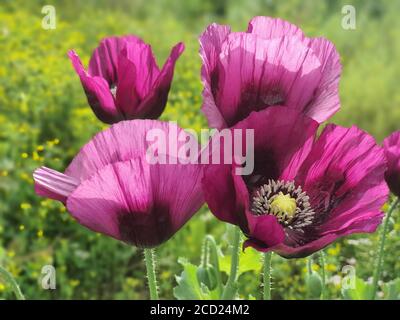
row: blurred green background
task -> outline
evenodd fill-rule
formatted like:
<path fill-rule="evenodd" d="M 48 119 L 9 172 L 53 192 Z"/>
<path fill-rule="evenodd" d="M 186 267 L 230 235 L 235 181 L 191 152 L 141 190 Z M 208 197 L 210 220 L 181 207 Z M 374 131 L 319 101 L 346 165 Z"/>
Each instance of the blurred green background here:
<path fill-rule="evenodd" d="M 277 0 L 142 0 L 32 1 L 2 0 L 0 12 L 0 264 L 8 269 L 18 280 L 26 297 L 38 299 L 132 299 L 148 298 L 142 252 L 111 239 L 88 231 L 75 222 L 58 202 L 38 198 L 33 191 L 32 171 L 42 164 L 62 171 L 80 148 L 94 133 L 106 127 L 95 118 L 87 104 L 81 85 L 66 55 L 69 49 L 75 49 L 86 65 L 93 49 L 102 37 L 135 33 L 152 45 L 160 64 L 165 60 L 171 47 L 180 40 L 185 42 L 186 50 L 178 62 L 168 104 L 162 119 L 177 120 L 181 127 L 199 129 L 207 125 L 200 110 L 201 98 L 200 65 L 198 36 L 208 24 L 214 22 L 230 24 L 235 31 L 244 30 L 252 16 L 261 15 L 281 17 L 299 25 L 308 36 L 324 36 L 334 42 L 341 55 L 343 70 L 340 93 L 343 108 L 331 121 L 347 126 L 355 124 L 368 131 L 380 141 L 400 126 L 400 18 L 400 0 L 353 0 L 349 1 Z M 182 255 L 197 265 L 203 236 L 211 232 L 221 245 L 225 270 L 228 266 L 226 225 L 215 220 L 205 207 L 171 240 L 158 249 L 159 262 L 158 273 L 162 298 L 173 298 L 172 288 L 177 284 L 173 275 L 182 272 L 177 260 Z M 358 236 L 339 241 L 327 249 L 328 298 L 340 298 L 340 280 L 342 267 L 348 264 L 357 266 L 357 276 L 367 279 L 372 275 L 372 254 L 377 242 L 377 234 Z M 305 298 L 305 259 L 287 260 L 273 255 L 273 299 Z M 246 264 L 240 279 L 240 297 L 260 297 L 260 255 L 248 249 Z M 394 254 L 386 255 L 384 279 L 388 281 L 400 277 L 400 263 L 396 253 L 400 252 L 400 222 L 398 211 L 390 223 L 390 232 L 386 251 Z M 40 283 L 42 266 L 52 264 L 57 269 L 57 290 L 43 290 Z M 356 8 L 357 30 L 344 30 L 341 26 L 343 4 L 351 4 Z M 41 27 L 43 6 L 51 4 L 56 7 L 56 30 L 45 30 Z M 8 299 L 15 298 L 8 287 L 0 281 L 0 298 Z M 316 260 L 314 269 L 320 268 Z"/>

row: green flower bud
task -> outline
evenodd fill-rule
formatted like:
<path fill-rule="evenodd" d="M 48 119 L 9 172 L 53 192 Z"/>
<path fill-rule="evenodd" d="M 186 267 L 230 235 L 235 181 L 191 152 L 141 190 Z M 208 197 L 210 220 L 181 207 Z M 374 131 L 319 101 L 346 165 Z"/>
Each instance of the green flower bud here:
<path fill-rule="evenodd" d="M 198 267 L 197 272 L 197 277 L 199 282 L 204 284 L 211 290 L 215 289 L 217 285 L 217 276 L 215 268 L 211 265 L 207 265 L 206 267 L 200 266 Z"/>
<path fill-rule="evenodd" d="M 316 299 L 320 298 L 322 291 L 322 279 L 318 273 L 312 270 L 311 274 L 307 274 L 306 279 L 306 284 L 308 295 L 311 299 Z"/>

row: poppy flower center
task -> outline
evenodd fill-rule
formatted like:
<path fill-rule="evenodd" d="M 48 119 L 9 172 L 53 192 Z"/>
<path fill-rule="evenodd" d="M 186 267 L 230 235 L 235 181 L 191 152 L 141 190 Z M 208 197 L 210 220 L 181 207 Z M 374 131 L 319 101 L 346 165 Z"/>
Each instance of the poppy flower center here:
<path fill-rule="evenodd" d="M 294 216 L 296 211 L 296 200 L 293 198 L 288 194 L 284 194 L 280 191 L 279 193 L 270 204 L 271 209 L 271 213 L 280 218 L 281 219 L 283 218 L 290 221 Z"/>
<path fill-rule="evenodd" d="M 268 182 L 255 190 L 252 200 L 252 212 L 256 215 L 266 215 L 264 214 L 274 215 L 283 226 L 302 231 L 302 228 L 311 224 L 314 219 L 315 213 L 309 202 L 309 197 L 306 192 L 304 192 L 300 186 L 296 186 L 294 181 L 268 180 Z"/>

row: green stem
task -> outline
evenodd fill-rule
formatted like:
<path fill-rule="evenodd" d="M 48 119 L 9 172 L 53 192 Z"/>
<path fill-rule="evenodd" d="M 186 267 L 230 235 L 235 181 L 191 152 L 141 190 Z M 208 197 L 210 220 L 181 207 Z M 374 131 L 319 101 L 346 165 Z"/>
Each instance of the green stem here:
<path fill-rule="evenodd" d="M 307 260 L 307 271 L 310 276 L 312 273 L 312 256 L 310 256 Z"/>
<path fill-rule="evenodd" d="M 18 300 L 25 300 L 25 298 L 18 285 L 16 281 L 10 273 L 2 267 L 0 265 L 0 277 L 1 277 L 10 285 L 16 296 Z"/>
<path fill-rule="evenodd" d="M 325 298 L 325 293 L 326 279 L 325 262 L 325 255 L 323 251 L 321 250 L 319 254 L 321 271 L 322 284 L 321 289 L 321 300 L 324 300 Z"/>
<path fill-rule="evenodd" d="M 264 254 L 264 261 L 263 280 L 263 286 L 264 284 L 263 293 L 263 299 L 266 300 L 271 300 L 271 264 L 272 252 L 268 252 Z"/>
<path fill-rule="evenodd" d="M 144 249 L 144 250 L 146 269 L 147 273 L 148 283 L 150 294 L 150 299 L 153 300 L 157 300 L 159 299 L 156 279 L 155 266 L 155 258 L 154 249 L 146 249 L 148 248 Z"/>
<path fill-rule="evenodd" d="M 221 297 L 222 300 L 231 300 L 235 297 L 237 290 L 236 286 L 238 266 L 239 265 L 240 239 L 241 232 L 239 228 L 235 227 L 234 230 L 234 237 L 232 245 L 231 266 L 231 271 Z"/>
<path fill-rule="evenodd" d="M 389 209 L 384 220 L 382 231 L 380 236 L 380 240 L 378 248 L 376 254 L 375 259 L 376 257 L 375 268 L 373 278 L 372 294 L 371 298 L 373 301 L 376 297 L 377 292 L 378 288 L 378 283 L 380 279 L 382 270 L 382 266 L 384 257 L 384 247 L 386 239 L 387 231 L 390 219 L 392 214 L 399 203 L 399 198 L 397 198 L 393 203 Z"/>
<path fill-rule="evenodd" d="M 208 250 L 208 253 L 207 258 L 211 261 L 206 261 L 211 263 L 214 267 L 216 271 L 217 280 L 217 284 L 218 296 L 221 294 L 222 288 L 222 282 L 220 269 L 217 245 L 213 236 L 209 235 L 207 235 L 205 239 L 206 250 Z"/>

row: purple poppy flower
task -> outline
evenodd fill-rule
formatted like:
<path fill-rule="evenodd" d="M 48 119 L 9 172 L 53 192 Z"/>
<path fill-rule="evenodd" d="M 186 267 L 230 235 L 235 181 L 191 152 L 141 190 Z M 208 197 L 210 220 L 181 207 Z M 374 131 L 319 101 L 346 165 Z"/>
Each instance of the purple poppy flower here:
<path fill-rule="evenodd" d="M 90 60 L 88 70 L 85 70 L 77 54 L 72 49 L 68 54 L 76 71 L 79 76 L 90 106 L 99 120 L 109 124 L 128 119 L 157 119 L 162 113 L 165 107 L 174 72 L 175 63 L 185 48 L 183 43 L 178 43 L 172 50 L 161 71 L 157 65 L 150 46 L 137 37 L 133 36 L 125 36 L 123 37 L 111 37 L 103 39 L 100 44 L 94 51 Z"/>
<path fill-rule="evenodd" d="M 295 108 L 309 116 L 320 123 L 332 116 L 340 107 L 338 88 L 341 71 L 340 58 L 333 44 L 324 38 L 307 38 L 298 27 L 283 20 L 266 17 L 255 17 L 250 21 L 247 32 L 231 32 L 229 26 L 214 24 L 210 25 L 200 37 L 200 52 L 203 62 L 201 75 L 204 86 L 202 110 L 206 116 L 210 127 L 219 129 L 232 126 L 245 118 L 253 111 L 259 111 L 274 105 L 283 105 Z"/>
<path fill-rule="evenodd" d="M 63 202 L 70 213 L 80 224 L 92 230 L 140 247 L 154 247 L 169 239 L 173 235 L 194 215 L 204 202 L 201 189 L 202 168 L 198 164 L 181 164 L 175 157 L 175 164 L 150 164 L 146 155 L 152 143 L 147 142 L 146 134 L 151 128 L 167 134 L 174 131 L 188 139 L 190 135 L 175 125 L 154 120 L 133 120 L 121 122 L 98 134 L 87 144 L 80 151 L 63 174 L 43 166 L 34 172 L 36 194 Z M 169 153 L 168 145 L 176 144 L 171 139 L 165 150 L 153 147 L 153 154 L 163 154 L 173 157 L 173 153 Z M 176 147 L 180 145 L 178 140 Z"/>
<path fill-rule="evenodd" d="M 400 197 L 400 131 L 396 131 L 384 140 L 384 149 L 388 164 L 388 169 L 385 175 L 388 184 L 390 189 L 396 196 Z"/>
<path fill-rule="evenodd" d="M 388 198 L 388 189 L 384 179 L 386 164 L 384 153 L 371 136 L 355 127 L 345 128 L 334 125 L 327 125 L 317 140 L 316 135 L 318 123 L 295 109 L 282 106 L 276 106 L 254 113 L 228 130 L 245 129 L 254 129 L 254 171 L 248 176 L 235 175 L 237 165 L 211 164 L 206 167 L 202 183 L 205 199 L 211 211 L 218 219 L 239 226 L 248 238 L 245 244 L 264 252 L 272 250 L 285 257 L 303 257 L 323 248 L 339 237 L 359 232 L 374 232 L 384 216 L 380 209 Z"/>

